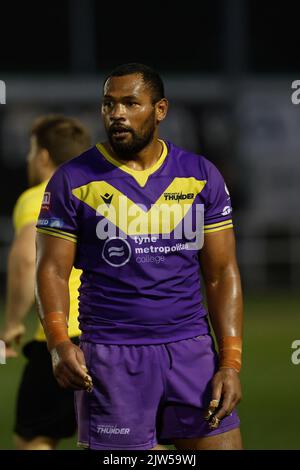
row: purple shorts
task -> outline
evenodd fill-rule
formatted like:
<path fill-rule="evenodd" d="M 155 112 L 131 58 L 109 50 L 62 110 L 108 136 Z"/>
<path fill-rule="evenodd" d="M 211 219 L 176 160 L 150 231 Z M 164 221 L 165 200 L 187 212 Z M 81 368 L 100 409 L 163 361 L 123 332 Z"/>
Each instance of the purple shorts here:
<path fill-rule="evenodd" d="M 217 357 L 211 335 L 203 335 L 192 338 L 164 344 L 148 345 L 116 345 L 98 344 L 83 342 L 81 346 L 85 356 L 89 372 L 93 378 L 94 388 L 92 393 L 81 391 L 75 392 L 78 427 L 78 445 L 101 450 L 146 450 L 154 447 L 158 442 L 171 444 L 173 439 L 210 436 L 228 431 L 239 426 L 239 419 L 235 410 L 232 414 L 224 418 L 217 430 L 211 431 L 203 417 L 211 398 L 211 380 L 217 368 Z"/>

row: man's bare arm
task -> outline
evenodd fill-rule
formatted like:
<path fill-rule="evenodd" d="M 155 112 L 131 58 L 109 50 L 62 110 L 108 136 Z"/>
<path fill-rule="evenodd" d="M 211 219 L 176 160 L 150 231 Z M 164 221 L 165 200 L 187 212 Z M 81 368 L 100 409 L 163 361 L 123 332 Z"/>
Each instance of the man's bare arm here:
<path fill-rule="evenodd" d="M 47 338 L 48 348 L 51 353 L 54 373 L 55 376 L 60 385 L 66 388 L 83 389 L 87 389 L 91 379 L 87 374 L 84 356 L 80 348 L 73 344 L 68 336 L 67 329 L 67 321 L 69 310 L 69 277 L 73 266 L 76 249 L 76 243 L 56 237 L 37 233 L 37 265 L 36 278 L 37 282 L 36 293 L 38 312 L 40 318 Z"/>
<path fill-rule="evenodd" d="M 39 317 L 43 320 L 48 313 L 57 312 L 63 312 L 68 318 L 69 308 L 69 290 L 68 286 L 70 274 L 73 266 L 75 256 L 76 244 L 66 240 L 48 235 L 37 233 L 36 243 L 37 247 L 36 276 L 37 283 L 36 296 Z"/>
<path fill-rule="evenodd" d="M 204 246 L 200 254 L 200 261 L 206 289 L 209 314 L 219 347 L 221 355 L 220 360 L 220 368 L 213 380 L 213 389 L 212 398 L 217 403 L 221 401 L 221 405 L 216 407 L 217 411 L 215 417 L 221 419 L 232 411 L 241 398 L 241 389 L 238 375 L 240 355 L 238 350 L 241 344 L 243 316 L 243 308 L 241 282 L 236 259 L 235 242 L 233 230 L 229 229 L 205 235 Z"/>
<path fill-rule="evenodd" d="M 242 336 L 243 307 L 241 283 L 239 271 L 236 259 L 235 246 L 235 242 L 233 230 L 229 229 L 205 235 L 205 239 L 204 246 L 200 253 L 201 268 L 204 279 L 207 297 L 208 308 L 214 331 L 218 341 L 225 336 Z"/>
<path fill-rule="evenodd" d="M 25 330 L 23 322 L 33 303 L 34 299 L 35 256 L 35 237 L 36 233 L 35 224 L 26 224 L 20 231 L 15 238 L 11 246 L 8 259 L 7 282 L 7 287 L 5 311 L 5 321 L 3 330 L 1 336 L 5 342 L 7 347 L 6 352 L 7 357 L 15 357 L 17 354 L 12 345 L 13 341 L 18 343 Z"/>

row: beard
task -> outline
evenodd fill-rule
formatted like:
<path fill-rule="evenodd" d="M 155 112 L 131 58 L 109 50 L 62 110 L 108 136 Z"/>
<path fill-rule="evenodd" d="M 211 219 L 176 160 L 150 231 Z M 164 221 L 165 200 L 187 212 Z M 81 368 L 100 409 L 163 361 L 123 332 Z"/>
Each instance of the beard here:
<path fill-rule="evenodd" d="M 111 147 L 116 154 L 123 159 L 130 159 L 146 147 L 150 143 L 153 138 L 155 131 L 156 127 L 155 116 L 153 112 L 149 117 L 140 131 L 134 131 L 133 129 L 120 127 L 127 131 L 129 135 L 126 140 L 124 139 L 119 139 L 113 134 L 114 128 L 118 128 L 118 125 L 116 124 L 109 129 L 107 133 L 109 142 Z"/>

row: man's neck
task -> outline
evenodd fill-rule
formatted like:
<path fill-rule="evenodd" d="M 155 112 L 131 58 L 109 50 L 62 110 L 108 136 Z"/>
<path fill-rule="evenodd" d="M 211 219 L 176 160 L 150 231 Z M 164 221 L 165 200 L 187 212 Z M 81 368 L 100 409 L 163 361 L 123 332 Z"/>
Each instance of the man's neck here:
<path fill-rule="evenodd" d="M 51 168 L 45 170 L 40 177 L 40 183 L 42 183 L 49 180 L 53 175 L 56 169 L 56 168 L 51 167 Z"/>

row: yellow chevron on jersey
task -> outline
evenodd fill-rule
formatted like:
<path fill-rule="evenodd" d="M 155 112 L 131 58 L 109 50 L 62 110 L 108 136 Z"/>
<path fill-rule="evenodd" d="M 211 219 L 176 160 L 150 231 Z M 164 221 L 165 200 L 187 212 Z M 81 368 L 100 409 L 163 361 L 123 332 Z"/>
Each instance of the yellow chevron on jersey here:
<path fill-rule="evenodd" d="M 194 201 L 195 197 L 202 191 L 206 184 L 206 180 L 198 180 L 194 177 L 182 178 L 175 177 L 168 187 L 167 187 L 148 211 L 144 206 L 134 202 L 111 184 L 105 181 L 94 181 L 85 185 L 72 190 L 73 195 L 96 211 L 128 235 L 135 235 L 136 233 L 159 234 L 164 234 L 171 233 L 186 215 Z M 192 196 L 189 198 L 175 200 L 165 195 L 183 194 Z M 100 195 L 108 194 L 111 195 L 109 204 L 101 201 Z"/>

